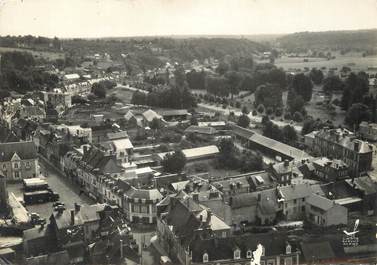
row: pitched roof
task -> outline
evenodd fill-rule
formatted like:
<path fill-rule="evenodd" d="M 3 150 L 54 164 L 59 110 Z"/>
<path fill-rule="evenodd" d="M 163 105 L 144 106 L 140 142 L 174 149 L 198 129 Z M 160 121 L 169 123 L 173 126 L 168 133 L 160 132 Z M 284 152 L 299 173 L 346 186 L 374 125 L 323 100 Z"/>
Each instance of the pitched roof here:
<path fill-rule="evenodd" d="M 194 133 L 205 134 L 212 135 L 210 134 L 215 134 L 217 130 L 215 128 L 207 126 L 198 126 L 192 125 L 185 129 L 185 133 Z"/>
<path fill-rule="evenodd" d="M 257 245 L 260 244 L 265 248 L 265 256 L 271 256 L 285 254 L 288 237 L 285 233 L 277 232 L 268 232 L 270 233 L 250 234 L 220 238 L 202 239 L 198 238 L 190 243 L 190 249 L 192 252 L 192 258 L 193 262 L 202 263 L 203 259 L 203 254 L 207 252 L 210 261 L 233 260 L 234 256 L 234 250 L 238 248 L 241 252 L 241 258 L 243 259 L 247 258 L 247 251 L 253 251 L 257 249 Z M 292 252 L 296 251 L 292 248 Z"/>
<path fill-rule="evenodd" d="M 311 190 L 309 185 L 305 184 L 296 184 L 298 185 L 293 185 L 278 187 L 278 189 L 286 201 L 308 197 L 311 194 Z"/>
<path fill-rule="evenodd" d="M 294 159 L 301 159 L 311 157 L 307 153 L 301 150 L 283 143 L 270 138 L 264 136 L 260 134 L 254 133 L 250 138 L 249 136 L 249 140 L 256 143 L 257 144 L 285 155 L 290 157 Z"/>
<path fill-rule="evenodd" d="M 117 132 L 111 132 L 107 133 L 107 138 L 110 140 L 115 140 L 124 138 L 128 138 L 128 134 L 127 131 L 121 131 Z"/>
<path fill-rule="evenodd" d="M 345 129 L 323 129 L 317 133 L 316 137 L 327 140 L 327 141 L 331 142 L 336 143 L 350 150 L 355 150 L 356 147 L 358 152 L 359 153 L 368 153 L 373 151 L 373 146 L 370 144 L 364 141 L 355 138 L 354 134 L 351 132 Z"/>
<path fill-rule="evenodd" d="M 92 170 L 97 169 L 102 173 L 118 173 L 122 171 L 122 167 L 118 165 L 117 164 L 114 156 L 106 155 L 102 151 L 95 147 L 93 147 L 84 154 L 82 160 L 81 160 L 86 166 L 88 170 Z"/>
<path fill-rule="evenodd" d="M 187 115 L 188 113 L 189 112 L 185 109 L 178 109 L 176 110 L 164 110 L 157 112 L 162 116 L 172 116 Z"/>
<path fill-rule="evenodd" d="M 327 211 L 333 207 L 334 207 L 335 203 L 333 201 L 321 196 L 314 194 L 312 194 L 306 201 L 307 203 L 316 207 L 323 210 L 323 211 Z"/>
<path fill-rule="evenodd" d="M 258 203 L 257 199 L 256 194 L 252 193 L 245 193 L 243 194 L 239 194 L 231 197 L 232 199 L 231 208 L 235 209 L 240 208 L 252 206 L 256 206 Z"/>
<path fill-rule="evenodd" d="M 13 156 L 15 153 L 19 156 L 21 160 L 34 159 L 38 158 L 37 157 L 37 153 L 36 148 L 34 142 L 30 141 L 26 142 L 16 142 L 4 143 L 0 143 L 0 160 L 1 162 L 10 161 Z"/>
<path fill-rule="evenodd" d="M 124 139 L 120 139 L 112 140 L 112 142 L 115 148 L 115 150 L 132 149 L 133 147 L 132 143 L 131 143 L 130 139 L 126 138 Z"/>
<path fill-rule="evenodd" d="M 333 250 L 329 242 L 327 241 L 323 241 L 325 242 L 313 242 L 315 243 L 307 242 L 303 242 L 300 244 L 302 252 L 304 257 L 307 262 L 316 260 L 316 261 L 320 260 L 331 259 L 335 258 L 335 255 Z"/>
<path fill-rule="evenodd" d="M 142 114 L 145 119 L 149 122 L 153 122 L 152 121 L 154 118 L 159 119 L 163 118 L 162 117 L 154 111 L 150 109 L 146 111 Z"/>
<path fill-rule="evenodd" d="M 134 187 L 130 187 L 132 188 L 130 189 L 125 192 L 126 196 L 130 197 L 131 198 L 143 199 L 150 200 L 159 200 L 163 198 L 163 197 L 160 192 L 156 189 L 139 189 Z"/>

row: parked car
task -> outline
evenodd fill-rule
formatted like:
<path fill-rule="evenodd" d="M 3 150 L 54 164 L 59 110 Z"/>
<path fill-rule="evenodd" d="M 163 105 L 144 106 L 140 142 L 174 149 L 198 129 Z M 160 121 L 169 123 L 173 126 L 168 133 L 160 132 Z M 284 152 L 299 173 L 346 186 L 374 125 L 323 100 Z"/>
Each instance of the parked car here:
<path fill-rule="evenodd" d="M 56 211 L 61 211 L 66 209 L 64 205 L 58 205 L 54 207 L 53 210 Z"/>
<path fill-rule="evenodd" d="M 65 204 L 59 201 L 58 202 L 54 202 L 52 206 L 55 207 L 60 205 L 64 206 Z"/>

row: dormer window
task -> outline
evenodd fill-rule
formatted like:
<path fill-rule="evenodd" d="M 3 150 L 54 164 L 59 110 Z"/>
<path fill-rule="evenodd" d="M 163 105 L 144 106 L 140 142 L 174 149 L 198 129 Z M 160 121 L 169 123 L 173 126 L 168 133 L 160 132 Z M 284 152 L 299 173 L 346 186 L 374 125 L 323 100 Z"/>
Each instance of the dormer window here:
<path fill-rule="evenodd" d="M 288 243 L 287 242 L 286 249 L 286 254 L 291 254 L 291 245 Z"/>
<path fill-rule="evenodd" d="M 247 258 L 252 258 L 252 252 L 253 251 L 249 250 L 247 252 Z"/>
<path fill-rule="evenodd" d="M 207 263 L 209 261 L 209 257 L 207 253 L 204 253 L 203 256 L 203 263 Z"/>
<path fill-rule="evenodd" d="M 237 260 L 241 258 L 240 255 L 241 253 L 239 249 L 235 249 L 234 252 L 234 259 Z"/>

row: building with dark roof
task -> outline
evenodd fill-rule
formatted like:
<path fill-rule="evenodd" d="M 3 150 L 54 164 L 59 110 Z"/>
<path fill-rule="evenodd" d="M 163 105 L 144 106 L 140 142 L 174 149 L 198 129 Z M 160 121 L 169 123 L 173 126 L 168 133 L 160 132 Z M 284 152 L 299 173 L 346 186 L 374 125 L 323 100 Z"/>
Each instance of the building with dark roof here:
<path fill-rule="evenodd" d="M 164 120 L 169 121 L 181 121 L 189 119 L 189 117 L 192 115 L 185 109 L 179 109 L 175 110 L 164 110 L 158 111 L 159 115 L 161 115 Z"/>
<path fill-rule="evenodd" d="M 30 178 L 38 176 L 38 159 L 35 144 L 31 141 L 28 142 L 20 142 L 0 143 L 0 169 L 3 173 L 7 180 L 17 181 L 21 180 L 25 178 Z"/>
<path fill-rule="evenodd" d="M 164 249 L 173 259 L 178 261 L 182 264 L 190 264 L 189 258 L 190 254 L 190 248 L 193 241 L 200 238 L 204 240 L 212 238 L 227 238 L 230 234 L 230 227 L 209 209 L 201 205 L 183 191 L 182 191 L 160 202 L 157 206 L 158 217 L 157 218 L 157 233 L 159 241 Z"/>
<path fill-rule="evenodd" d="M 289 243 L 287 235 L 282 233 L 272 232 L 274 233 L 254 234 L 250 234 L 216 239 L 216 238 L 207 239 L 203 240 L 198 238 L 191 243 L 189 250 L 191 251 L 190 260 L 191 264 L 203 264 L 207 263 L 214 264 L 250 264 L 250 260 L 253 258 L 253 252 L 259 248 L 261 249 L 260 264 L 300 264 L 300 257 L 298 249 L 294 247 Z"/>
<path fill-rule="evenodd" d="M 354 135 L 350 135 L 348 131 L 343 129 L 330 129 L 324 128 L 315 135 L 314 146 L 314 150 L 324 156 L 334 159 L 340 159 L 344 161 L 349 167 L 349 173 L 354 176 L 358 176 L 365 173 L 371 169 L 372 162 L 373 156 L 373 146 L 367 142 L 357 139 L 356 139 Z"/>

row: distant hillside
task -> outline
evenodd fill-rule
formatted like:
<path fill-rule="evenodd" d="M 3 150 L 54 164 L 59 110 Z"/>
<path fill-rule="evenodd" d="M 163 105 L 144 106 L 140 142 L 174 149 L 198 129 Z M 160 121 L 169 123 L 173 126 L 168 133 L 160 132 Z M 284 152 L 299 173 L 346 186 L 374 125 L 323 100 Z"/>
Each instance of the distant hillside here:
<path fill-rule="evenodd" d="M 139 69 L 148 69 L 162 65 L 167 61 L 174 62 L 190 62 L 195 59 L 202 60 L 210 57 L 221 59 L 226 55 L 241 57 L 248 57 L 264 51 L 269 48 L 263 44 L 254 42 L 245 38 L 224 38 L 206 37 L 196 38 L 192 37 L 184 38 L 154 37 L 149 37 L 125 38 L 119 37 L 92 39 L 83 39 L 79 38 L 71 39 L 51 39 L 42 37 L 26 36 L 5 36 L 0 38 L 0 46 L 12 48 L 25 48 L 30 50 L 56 52 L 61 52 L 78 61 L 87 56 L 93 55 L 97 53 L 102 54 L 107 53 L 115 60 L 123 60 L 120 54 L 127 54 L 127 61 L 131 63 Z"/>
<path fill-rule="evenodd" d="M 368 50 L 377 48 L 377 29 L 372 29 L 370 30 L 340 31 L 312 32 L 302 32 L 291 34 L 286 35 L 279 38 L 277 40 L 281 47 L 289 50 L 294 51 L 298 49 L 332 49 L 359 50 Z"/>

